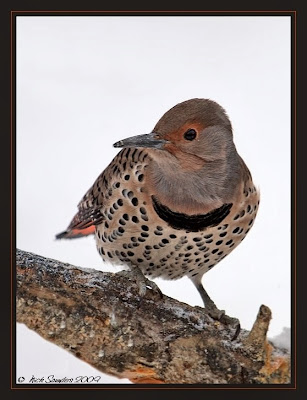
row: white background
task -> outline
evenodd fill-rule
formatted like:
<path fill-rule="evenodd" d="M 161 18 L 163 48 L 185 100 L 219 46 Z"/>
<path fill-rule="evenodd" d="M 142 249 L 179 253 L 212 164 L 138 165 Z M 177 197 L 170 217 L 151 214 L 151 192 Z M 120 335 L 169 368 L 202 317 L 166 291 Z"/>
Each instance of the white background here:
<path fill-rule="evenodd" d="M 194 97 L 209 98 L 218 102 L 225 108 L 232 122 L 237 150 L 246 162 L 261 193 L 260 209 L 253 228 L 241 245 L 203 278 L 204 285 L 218 306 L 239 319 L 243 328 L 251 329 L 261 303 L 270 306 L 273 315 L 268 336 L 273 337 L 290 325 L 290 34 L 290 17 L 124 17 L 17 17 L 17 248 L 79 266 L 114 271 L 113 267 L 102 263 L 92 237 L 70 241 L 54 241 L 55 234 L 65 229 L 77 210 L 77 204 L 85 192 L 117 153 L 111 144 L 125 137 L 150 132 L 161 115 L 177 103 Z M 65 351 L 42 339 L 23 325 L 17 324 L 17 375 L 27 378 L 54 375 L 61 378 L 82 375 L 102 375 L 100 383 L 124 383 L 129 382 L 104 375 Z M 155 280 L 164 293 L 192 305 L 202 305 L 201 299 L 190 281 L 184 278 L 175 282 Z"/>

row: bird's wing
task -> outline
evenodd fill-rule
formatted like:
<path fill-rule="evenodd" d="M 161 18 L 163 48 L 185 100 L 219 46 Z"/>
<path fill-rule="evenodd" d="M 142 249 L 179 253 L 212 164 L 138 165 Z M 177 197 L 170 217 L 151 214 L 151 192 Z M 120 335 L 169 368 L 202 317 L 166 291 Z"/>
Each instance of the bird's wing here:
<path fill-rule="evenodd" d="M 84 196 L 78 205 L 78 211 L 70 223 L 66 230 L 56 235 L 56 239 L 60 239 L 65 238 L 69 239 L 82 237 L 95 233 L 95 226 L 100 224 L 104 219 L 102 211 L 108 201 L 108 193 L 112 186 L 112 176 L 116 175 L 116 171 L 114 171 L 118 158 L 123 159 L 123 149 L 113 160 L 109 166 L 100 174 L 94 183 Z"/>

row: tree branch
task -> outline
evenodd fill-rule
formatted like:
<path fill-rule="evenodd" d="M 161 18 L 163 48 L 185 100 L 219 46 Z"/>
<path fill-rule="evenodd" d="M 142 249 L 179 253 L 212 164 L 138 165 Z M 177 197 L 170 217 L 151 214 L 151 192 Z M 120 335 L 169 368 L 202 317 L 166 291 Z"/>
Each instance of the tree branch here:
<path fill-rule="evenodd" d="M 23 251 L 17 250 L 16 260 L 17 278 L 17 320 L 38 333 L 44 338 L 62 347 L 100 371 L 117 377 L 130 379 L 133 383 L 246 384 L 257 383 L 274 384 L 290 384 L 290 355 L 284 350 L 276 348 L 265 339 L 272 313 L 267 306 L 261 305 L 257 318 L 251 331 L 242 330 L 237 339 L 232 342 L 233 330 L 208 316 L 201 307 L 193 307 L 168 297 L 159 298 L 151 290 L 147 290 L 145 297 L 140 299 L 135 282 L 120 274 L 106 273 L 91 269 L 84 269 Z"/>

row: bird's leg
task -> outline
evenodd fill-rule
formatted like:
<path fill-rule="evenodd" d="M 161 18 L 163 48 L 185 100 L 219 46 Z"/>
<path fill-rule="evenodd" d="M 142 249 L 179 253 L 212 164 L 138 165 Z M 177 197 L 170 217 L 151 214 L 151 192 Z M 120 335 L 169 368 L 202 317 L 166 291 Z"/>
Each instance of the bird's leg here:
<path fill-rule="evenodd" d="M 163 294 L 155 282 L 152 281 L 145 277 L 140 268 L 136 265 L 130 265 L 130 270 L 126 270 L 118 272 L 120 274 L 126 276 L 130 276 L 136 281 L 139 291 L 139 293 L 140 297 L 144 297 L 146 293 L 148 288 L 151 288 L 153 292 L 154 292 L 158 293 L 161 298 L 163 298 Z"/>
<path fill-rule="evenodd" d="M 240 325 L 240 321 L 236 318 L 230 317 L 226 314 L 224 310 L 219 310 L 206 291 L 203 286 L 201 282 L 193 282 L 195 285 L 204 303 L 205 307 L 205 309 L 207 312 L 212 318 L 217 320 L 227 325 L 231 326 L 235 329 L 235 333 L 232 339 L 233 340 L 235 340 L 239 334 L 241 329 Z"/>
<path fill-rule="evenodd" d="M 201 282 L 197 283 L 194 283 L 204 303 L 205 308 L 207 312 L 212 318 L 217 320 L 221 320 L 222 316 L 226 314 L 224 310 L 219 310 L 204 288 Z"/>

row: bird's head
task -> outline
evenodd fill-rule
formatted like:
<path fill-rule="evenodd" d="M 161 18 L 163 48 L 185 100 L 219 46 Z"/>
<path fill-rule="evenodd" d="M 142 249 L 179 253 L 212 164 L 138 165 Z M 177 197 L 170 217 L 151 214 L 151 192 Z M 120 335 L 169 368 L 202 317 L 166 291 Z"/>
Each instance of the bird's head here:
<path fill-rule="evenodd" d="M 143 147 L 155 150 L 150 152 L 154 159 L 169 159 L 176 158 L 182 168 L 187 169 L 199 169 L 203 167 L 206 162 L 224 159 L 226 157 L 228 148 L 233 147 L 232 128 L 228 116 L 222 107 L 212 100 L 196 98 L 177 104 L 164 114 L 155 126 L 152 132 L 148 134 L 135 136 L 124 139 L 114 144 L 114 147 Z"/>

